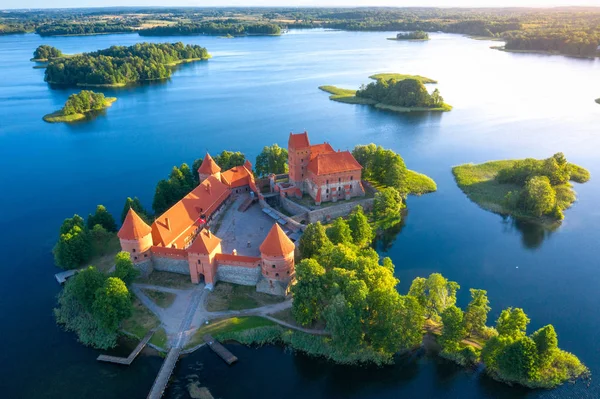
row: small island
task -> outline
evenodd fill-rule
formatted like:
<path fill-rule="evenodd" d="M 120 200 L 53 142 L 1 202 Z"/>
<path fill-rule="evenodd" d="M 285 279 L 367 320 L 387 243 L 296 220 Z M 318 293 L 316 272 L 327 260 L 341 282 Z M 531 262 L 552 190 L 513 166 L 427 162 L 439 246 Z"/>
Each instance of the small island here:
<path fill-rule="evenodd" d="M 50 60 L 46 69 L 44 80 L 51 84 L 70 86 L 109 87 L 122 87 L 129 84 L 157 80 L 164 80 L 170 77 L 174 66 L 184 63 L 210 59 L 207 49 L 197 45 L 186 45 L 179 43 L 139 43 L 129 47 L 121 46 L 115 46 L 94 52 L 77 55 L 67 58 L 55 58 Z"/>
<path fill-rule="evenodd" d="M 590 179 L 590 173 L 584 168 L 567 162 L 564 154 L 558 153 L 545 160 L 532 159 L 493 161 L 477 165 L 467 164 L 454 167 L 453 172 L 458 185 L 465 194 L 474 202 L 484 209 L 501 214 L 531 219 L 544 223 L 555 223 L 560 221 L 564 218 L 563 211 L 569 208 L 576 200 L 576 195 L 570 182 L 585 183 Z"/>
<path fill-rule="evenodd" d="M 91 113 L 96 111 L 100 111 L 109 107 L 118 99 L 114 97 L 105 97 L 103 93 L 96 93 L 92 91 L 83 90 L 78 93 L 73 94 L 69 97 L 62 109 L 50 114 L 48 114 L 43 117 L 44 121 L 51 123 L 64 122 L 73 122 L 83 120 Z"/>
<path fill-rule="evenodd" d="M 46 45 L 40 45 L 34 52 L 31 61 L 38 62 L 47 62 L 52 59 L 64 57 L 62 51 L 52 46 Z"/>
<path fill-rule="evenodd" d="M 388 40 L 399 41 L 426 41 L 430 40 L 430 38 L 428 33 L 423 31 L 416 31 L 414 32 L 402 33 L 398 33 L 396 37 L 397 38 L 388 38 Z"/>
<path fill-rule="evenodd" d="M 351 104 L 359 104 L 370 105 L 380 109 L 402 113 L 409 112 L 446 112 L 452 110 L 452 106 L 446 104 L 438 89 L 434 90 L 430 95 L 424 84 L 434 84 L 438 81 L 418 75 L 413 75 L 387 73 L 369 76 L 376 81 L 363 86 L 358 90 L 344 89 L 333 86 L 322 86 L 318 88 L 331 94 L 330 100 Z"/>

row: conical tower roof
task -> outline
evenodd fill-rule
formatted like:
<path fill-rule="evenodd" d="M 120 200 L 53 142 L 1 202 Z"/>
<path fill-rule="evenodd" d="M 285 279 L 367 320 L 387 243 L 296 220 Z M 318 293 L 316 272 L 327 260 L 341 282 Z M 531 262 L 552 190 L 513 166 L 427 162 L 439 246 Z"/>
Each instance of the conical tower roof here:
<path fill-rule="evenodd" d="M 210 155 L 209 153 L 206 153 L 205 157 L 201 165 L 198 170 L 199 174 L 210 175 L 217 173 L 221 171 L 221 169 Z"/>
<path fill-rule="evenodd" d="M 151 234 L 152 230 L 150 226 L 149 227 L 131 207 L 128 212 L 121 228 L 118 233 L 118 238 L 126 240 L 134 240 L 139 239 Z"/>
<path fill-rule="evenodd" d="M 260 249 L 261 254 L 271 256 L 286 256 L 295 251 L 295 245 L 276 222 L 261 245 L 259 249 Z"/>

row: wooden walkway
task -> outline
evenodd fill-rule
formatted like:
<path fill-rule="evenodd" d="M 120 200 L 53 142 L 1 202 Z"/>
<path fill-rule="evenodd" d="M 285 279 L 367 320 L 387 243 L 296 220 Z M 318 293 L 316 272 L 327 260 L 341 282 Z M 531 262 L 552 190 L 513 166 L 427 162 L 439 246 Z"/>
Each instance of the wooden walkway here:
<path fill-rule="evenodd" d="M 99 361 L 112 363 L 126 365 L 130 365 L 137 356 L 143 349 L 147 344 L 157 329 L 153 329 L 145 336 L 127 358 L 114 356 L 102 355 L 98 356 L 97 360 Z"/>
<path fill-rule="evenodd" d="M 235 356 L 215 339 L 209 334 L 205 334 L 203 337 L 204 340 L 213 351 L 218 355 L 229 365 L 230 365 L 238 360 L 236 356 Z"/>
<path fill-rule="evenodd" d="M 71 277 L 75 275 L 79 270 L 75 269 L 74 270 L 70 270 L 62 272 L 55 274 L 55 277 L 58 283 L 62 285 L 63 284 Z"/>
<path fill-rule="evenodd" d="M 159 399 L 161 398 L 168 383 L 172 373 L 176 365 L 181 352 L 181 348 L 177 347 L 173 347 L 169 352 L 162 365 L 150 391 L 147 397 L 149 399 Z"/>

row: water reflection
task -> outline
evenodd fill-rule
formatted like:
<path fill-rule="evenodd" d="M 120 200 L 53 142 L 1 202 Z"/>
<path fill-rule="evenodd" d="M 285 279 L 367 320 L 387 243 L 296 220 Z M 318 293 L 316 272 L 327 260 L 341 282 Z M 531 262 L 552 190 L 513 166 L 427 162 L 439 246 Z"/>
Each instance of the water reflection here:
<path fill-rule="evenodd" d="M 508 216 L 503 216 L 503 223 L 505 226 L 505 231 L 511 232 L 517 230 L 521 235 L 521 241 L 524 248 L 531 250 L 535 250 L 541 247 L 542 243 L 547 239 L 560 227 L 560 223 L 548 224 L 543 224 L 528 220 L 516 218 Z"/>

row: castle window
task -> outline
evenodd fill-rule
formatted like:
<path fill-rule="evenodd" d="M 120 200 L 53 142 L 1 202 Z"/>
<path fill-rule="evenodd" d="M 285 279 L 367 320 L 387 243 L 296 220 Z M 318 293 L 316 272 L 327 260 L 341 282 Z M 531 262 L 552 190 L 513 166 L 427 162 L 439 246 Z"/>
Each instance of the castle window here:
<path fill-rule="evenodd" d="M 326 193 L 329 193 L 329 189 L 326 189 Z"/>
<path fill-rule="evenodd" d="M 273 270 L 275 267 L 276 269 L 276 265 L 272 265 Z"/>
<path fill-rule="evenodd" d="M 201 260 L 199 258 L 198 260 L 198 264 L 201 264 Z"/>
<path fill-rule="evenodd" d="M 330 181 L 326 180 L 326 184 L 329 184 L 329 182 Z"/>
<path fill-rule="evenodd" d="M 341 178 L 340 179 L 339 177 L 338 182 L 341 183 Z"/>
<path fill-rule="evenodd" d="M 268 275 L 269 274 L 267 270 L 266 275 Z"/>
<path fill-rule="evenodd" d="M 144 254 L 144 258 L 147 258 L 148 255 L 146 254 Z"/>
<path fill-rule="evenodd" d="M 279 277 L 279 273 L 275 273 L 277 274 L 274 276 Z"/>
<path fill-rule="evenodd" d="M 132 251 L 134 254 L 136 251 L 135 247 Z"/>
<path fill-rule="evenodd" d="M 351 176 L 350 178 L 351 182 L 353 180 L 353 176 Z"/>
<path fill-rule="evenodd" d="M 288 276 L 290 273 L 289 269 L 287 272 Z"/>
<path fill-rule="evenodd" d="M 134 260 L 137 260 L 139 258 L 136 256 L 135 255 Z"/>

